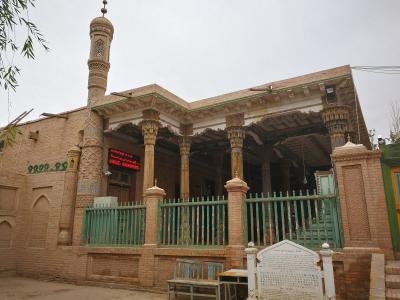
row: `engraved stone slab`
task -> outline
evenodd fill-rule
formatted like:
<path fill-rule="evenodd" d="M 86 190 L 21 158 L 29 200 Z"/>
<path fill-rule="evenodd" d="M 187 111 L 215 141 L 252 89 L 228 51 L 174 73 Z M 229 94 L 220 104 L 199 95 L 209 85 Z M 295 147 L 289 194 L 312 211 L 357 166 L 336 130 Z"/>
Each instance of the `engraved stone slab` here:
<path fill-rule="evenodd" d="M 321 270 L 317 263 L 320 259 L 317 253 L 288 240 L 285 240 L 262 250 L 257 254 L 258 265 L 257 263 L 257 277 L 258 293 L 259 299 L 266 300 L 276 299 L 283 300 L 287 299 L 308 300 L 323 299 L 322 277 Z"/>

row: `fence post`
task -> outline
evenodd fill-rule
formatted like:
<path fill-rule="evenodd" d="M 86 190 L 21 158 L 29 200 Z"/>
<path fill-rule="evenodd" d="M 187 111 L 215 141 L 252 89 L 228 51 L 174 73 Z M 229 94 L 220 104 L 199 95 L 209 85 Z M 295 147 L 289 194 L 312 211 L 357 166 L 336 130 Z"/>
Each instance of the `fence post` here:
<path fill-rule="evenodd" d="M 145 243 L 142 248 L 143 250 L 139 263 L 139 279 L 141 285 L 149 287 L 154 285 L 154 264 L 155 266 L 154 253 L 158 242 L 157 238 L 158 222 L 158 210 L 159 202 L 166 194 L 164 190 L 156 186 L 147 189 L 144 194 L 144 200 L 146 207 L 145 234 Z"/>
<path fill-rule="evenodd" d="M 249 188 L 245 182 L 239 178 L 236 177 L 226 182 L 225 188 L 228 190 L 228 245 L 227 249 L 228 261 L 231 268 L 243 268 L 244 243 L 244 215 L 245 195 Z"/>
<path fill-rule="evenodd" d="M 248 248 L 245 249 L 245 253 L 247 254 L 247 259 L 248 281 L 248 296 L 247 300 L 250 300 L 257 299 L 256 282 L 256 258 L 257 248 L 254 247 L 254 243 L 250 242 L 249 244 L 248 242 Z"/>
<path fill-rule="evenodd" d="M 322 246 L 322 250 L 320 250 L 320 255 L 322 256 L 323 268 L 324 278 L 325 288 L 326 298 L 329 299 L 336 299 L 335 289 L 334 278 L 334 273 L 332 261 L 333 251 L 329 249 L 329 244 L 325 242 Z"/>

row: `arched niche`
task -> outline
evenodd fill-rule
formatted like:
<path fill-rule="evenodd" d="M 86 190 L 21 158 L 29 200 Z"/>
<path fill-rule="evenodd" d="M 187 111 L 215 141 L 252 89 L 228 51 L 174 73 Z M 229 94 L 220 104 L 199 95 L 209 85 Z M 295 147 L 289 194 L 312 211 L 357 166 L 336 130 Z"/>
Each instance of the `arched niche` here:
<path fill-rule="evenodd" d="M 12 233 L 12 228 L 11 224 L 7 221 L 1 221 L 0 224 L 0 249 L 9 248 L 11 247 Z"/>
<path fill-rule="evenodd" d="M 45 195 L 41 195 L 33 202 L 31 214 L 30 230 L 30 234 L 28 244 L 31 247 L 44 248 L 46 247 L 47 233 L 49 217 L 49 200 Z"/>

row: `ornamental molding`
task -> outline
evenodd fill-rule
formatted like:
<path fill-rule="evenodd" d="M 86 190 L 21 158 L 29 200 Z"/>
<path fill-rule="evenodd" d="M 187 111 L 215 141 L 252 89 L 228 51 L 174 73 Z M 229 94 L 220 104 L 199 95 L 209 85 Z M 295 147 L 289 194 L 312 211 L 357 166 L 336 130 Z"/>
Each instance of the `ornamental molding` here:
<path fill-rule="evenodd" d="M 379 150 L 365 150 L 361 152 L 354 152 L 356 151 L 351 152 L 351 150 L 349 151 L 344 151 L 338 152 L 331 154 L 331 158 L 333 159 L 334 163 L 348 161 L 359 161 L 366 160 L 371 158 L 375 158 L 379 159 L 383 153 Z"/>
<path fill-rule="evenodd" d="M 228 139 L 230 140 L 231 147 L 232 149 L 241 148 L 243 147 L 243 141 L 245 137 L 245 133 L 246 131 L 245 127 L 239 126 L 231 126 L 233 127 L 228 127 L 227 130 Z"/>
<path fill-rule="evenodd" d="M 180 152 L 181 157 L 182 156 L 186 156 L 190 155 L 191 139 L 191 137 L 187 136 L 180 136 L 179 138 L 178 136 L 178 140 Z"/>
<path fill-rule="evenodd" d="M 188 102 L 156 84 L 149 85 L 105 96 L 99 96 L 92 108 L 105 118 L 110 120 L 121 113 L 134 114 L 147 109 L 158 111 L 160 115 L 160 123 L 176 134 L 180 135 L 178 124 L 193 124 L 193 134 L 201 134 L 205 129 L 210 128 L 214 130 L 225 129 L 230 121 L 234 122 L 232 115 L 244 115 L 244 126 L 248 126 L 269 117 L 281 114 L 286 114 L 294 111 L 309 112 L 320 112 L 330 106 L 325 97 L 326 86 L 335 85 L 338 101 L 341 105 L 350 104 L 348 115 L 351 124 L 341 124 L 329 125 L 332 114 L 326 114 L 327 128 L 334 130 L 335 126 L 341 131 L 351 129 L 350 125 L 354 127 L 355 112 L 354 101 L 354 85 L 351 78 L 351 70 L 347 66 L 302 76 L 236 92 L 192 102 Z M 361 123 L 362 132 L 359 133 L 363 140 L 368 134 Z M 218 122 L 221 118 L 225 122 Z"/>
<path fill-rule="evenodd" d="M 147 145 L 155 145 L 155 143 L 160 125 L 159 121 L 153 120 L 143 120 L 140 124 L 142 131 L 142 132 L 144 139 L 144 144 Z"/>

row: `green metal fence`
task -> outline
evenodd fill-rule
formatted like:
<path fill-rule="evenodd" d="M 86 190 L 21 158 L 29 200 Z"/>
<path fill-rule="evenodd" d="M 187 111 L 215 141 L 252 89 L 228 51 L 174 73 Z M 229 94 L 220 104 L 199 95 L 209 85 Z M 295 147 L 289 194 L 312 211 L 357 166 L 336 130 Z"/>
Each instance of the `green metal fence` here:
<path fill-rule="evenodd" d="M 222 197 L 209 197 L 205 198 L 193 198 L 186 201 L 179 199 L 162 200 L 159 205 L 158 228 L 158 236 L 159 244 L 166 246 L 222 246 L 227 244 L 228 238 L 228 229 L 227 200 Z"/>
<path fill-rule="evenodd" d="M 126 203 L 128 204 L 116 207 L 97 207 L 89 206 L 84 209 L 84 214 L 82 240 L 82 244 L 86 245 L 105 246 L 134 246 L 144 244 L 145 222 L 146 205 L 140 204 Z"/>
<path fill-rule="evenodd" d="M 336 195 L 319 195 L 315 193 L 311 195 L 307 192 L 304 196 L 302 193 L 289 195 L 276 194 L 265 196 L 261 194 L 250 195 L 245 201 L 245 223 L 247 227 L 245 233 L 246 233 L 247 242 L 253 241 L 256 245 L 264 246 L 276 243 L 284 239 L 288 239 L 307 247 L 314 248 L 319 248 L 323 242 L 328 242 L 332 248 L 341 248 L 341 237 L 338 208 L 338 199 Z"/>

